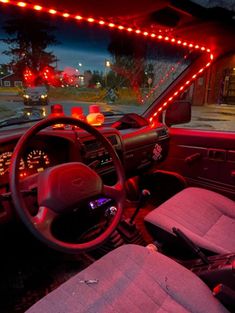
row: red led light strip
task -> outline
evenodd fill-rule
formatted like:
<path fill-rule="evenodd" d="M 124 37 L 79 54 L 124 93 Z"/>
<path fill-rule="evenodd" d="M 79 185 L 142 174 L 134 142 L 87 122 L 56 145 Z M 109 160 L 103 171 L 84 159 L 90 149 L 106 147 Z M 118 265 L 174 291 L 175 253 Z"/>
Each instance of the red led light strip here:
<path fill-rule="evenodd" d="M 152 114 L 152 115 L 149 119 L 149 121 L 152 127 L 156 126 L 155 125 L 154 121 L 157 120 L 158 116 L 161 115 L 162 111 L 168 107 L 177 96 L 181 93 L 187 88 L 189 87 L 190 83 L 191 83 L 202 74 L 205 70 L 207 68 L 211 65 L 213 58 L 213 54 L 210 54 L 210 60 L 206 65 L 202 67 L 194 74 L 173 93 L 157 110 L 156 112 Z"/>
<path fill-rule="evenodd" d="M 99 25 L 117 29 L 138 35 L 152 38 L 156 39 L 160 41 L 165 41 L 179 46 L 188 47 L 192 49 L 199 50 L 208 54 L 209 58 L 209 62 L 198 70 L 191 78 L 181 85 L 179 89 L 175 91 L 157 110 L 149 119 L 150 123 L 154 128 L 154 120 L 156 120 L 163 110 L 167 108 L 178 95 L 190 85 L 190 83 L 200 76 L 211 64 L 213 59 L 213 55 L 210 49 L 205 46 L 203 46 L 193 43 L 171 37 L 153 33 L 143 30 L 116 24 L 102 20 L 91 17 L 84 17 L 80 15 L 72 14 L 66 12 L 58 11 L 53 8 L 49 8 L 42 6 L 38 4 L 32 4 L 24 2 L 13 1 L 9 0 L 0 0 L 0 3 L 14 5 L 22 8 L 26 8 L 37 11 L 59 16 L 66 18 L 74 19 L 78 21 L 86 21 L 84 22 L 99 24 Z"/>
<path fill-rule="evenodd" d="M 169 76 L 169 75 L 174 73 L 177 69 L 179 65 L 181 65 L 183 60 L 187 59 L 188 57 L 188 55 L 185 55 L 182 61 L 179 61 L 177 62 L 176 66 L 172 66 L 170 70 L 168 70 L 151 90 L 144 98 L 142 98 L 141 102 L 143 103 L 149 98 L 150 98 L 153 93 L 164 83 Z"/>

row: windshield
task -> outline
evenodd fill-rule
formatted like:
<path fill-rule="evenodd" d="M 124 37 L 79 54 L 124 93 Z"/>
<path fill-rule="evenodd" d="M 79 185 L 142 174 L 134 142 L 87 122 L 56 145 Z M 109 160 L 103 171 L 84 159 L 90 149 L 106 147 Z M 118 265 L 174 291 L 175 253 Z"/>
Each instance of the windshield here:
<path fill-rule="evenodd" d="M 65 114 L 71 115 L 72 108 L 78 106 L 82 108 L 85 115 L 89 113 L 89 105 L 98 104 L 106 116 L 117 115 L 133 112 L 142 114 L 193 61 L 196 56 L 190 49 L 149 38 L 145 38 L 136 34 L 124 32 L 110 28 L 109 30 L 104 27 L 85 22 L 68 20 L 53 16 L 53 18 L 41 12 L 21 11 L 16 8 L 1 8 L 0 23 L 0 48 L 1 52 L 0 71 L 0 122 L 17 117 L 23 112 L 22 116 L 31 120 L 40 116 L 44 118 L 50 114 L 52 104 L 63 104 Z"/>
<path fill-rule="evenodd" d="M 47 91 L 46 87 L 34 86 L 36 87 L 27 87 L 25 90 L 26 93 L 46 93 Z"/>

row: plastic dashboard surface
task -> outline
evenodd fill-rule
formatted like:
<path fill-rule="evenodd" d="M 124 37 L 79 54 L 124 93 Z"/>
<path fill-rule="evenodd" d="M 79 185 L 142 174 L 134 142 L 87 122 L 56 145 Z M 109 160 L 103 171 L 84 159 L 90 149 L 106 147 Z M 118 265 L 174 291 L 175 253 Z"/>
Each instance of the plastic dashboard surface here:
<path fill-rule="evenodd" d="M 80 130 L 64 129 L 66 130 L 53 130 L 48 128 L 36 136 L 29 143 L 22 157 L 19 169 L 20 178 L 24 178 L 43 171 L 47 168 L 59 164 L 69 162 L 83 162 L 89 165 L 92 162 L 99 159 L 104 153 L 107 160 L 108 158 L 101 144 L 89 134 L 84 131 Z M 12 154 L 15 146 L 18 140 L 25 131 L 25 130 L 11 131 L 1 132 L 0 139 L 0 186 L 7 185 L 9 181 L 9 168 Z M 121 154 L 122 146 L 121 136 L 117 130 L 110 128 L 100 128 L 100 130 L 108 139 L 113 145 L 116 150 Z M 106 161 L 102 159 L 102 164 Z"/>
<path fill-rule="evenodd" d="M 46 129 L 36 136 L 29 144 L 23 154 L 19 170 L 19 179 L 23 179 L 36 173 L 40 174 L 44 170 L 49 167 L 68 162 L 82 162 L 90 166 L 102 176 L 113 176 L 114 169 L 112 164 L 112 160 L 100 143 L 87 133 L 81 130 L 58 130 Z M 123 131 L 119 131 L 113 128 L 104 127 L 98 128 L 102 133 L 112 144 L 120 158 L 124 166 L 127 177 L 138 174 L 138 172 L 148 168 L 165 158 L 168 148 L 168 134 L 165 127 L 163 126 L 153 130 L 148 127 L 140 129 L 131 129 Z M 21 130 L 1 131 L 0 138 L 0 223 L 4 222 L 10 218 L 14 209 L 11 204 L 11 200 L 9 196 L 9 167 L 12 153 L 19 137 L 25 132 L 25 129 Z M 159 152 L 157 159 L 155 154 L 156 150 Z"/>

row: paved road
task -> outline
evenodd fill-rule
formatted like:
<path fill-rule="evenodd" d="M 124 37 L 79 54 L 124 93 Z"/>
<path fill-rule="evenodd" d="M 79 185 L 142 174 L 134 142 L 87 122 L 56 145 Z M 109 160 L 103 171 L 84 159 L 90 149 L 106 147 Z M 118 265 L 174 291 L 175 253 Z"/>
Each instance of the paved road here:
<path fill-rule="evenodd" d="M 190 124 L 180 125 L 179 127 L 184 126 L 188 128 L 192 128 L 212 130 L 231 131 L 235 132 L 235 105 L 210 105 L 206 106 L 196 106 L 192 107 L 192 118 Z"/>
<path fill-rule="evenodd" d="M 215 130 L 231 131 L 235 131 L 235 106 L 221 105 L 207 105 L 209 106 L 198 107 L 192 107 L 192 120 L 189 124 L 185 124 L 185 127 L 202 129 Z M 12 96 L 8 97 L 4 96 L 5 97 L 0 97 L 0 121 L 12 115 L 13 111 L 17 114 L 21 114 L 23 109 L 25 108 L 22 101 L 18 97 Z M 71 115 L 71 108 L 75 106 L 81 106 L 83 109 L 85 114 L 88 114 L 88 110 L 90 103 L 88 102 L 60 100 L 54 100 L 52 99 L 49 106 L 43 107 L 43 111 L 44 109 L 47 116 L 50 112 L 50 107 L 52 104 L 59 103 L 63 105 L 65 114 L 67 115 Z M 133 112 L 141 114 L 145 109 L 143 106 L 119 105 L 102 103 L 98 103 L 103 111 L 124 112 L 126 113 Z M 35 106 L 34 109 L 42 109 L 42 107 Z"/>

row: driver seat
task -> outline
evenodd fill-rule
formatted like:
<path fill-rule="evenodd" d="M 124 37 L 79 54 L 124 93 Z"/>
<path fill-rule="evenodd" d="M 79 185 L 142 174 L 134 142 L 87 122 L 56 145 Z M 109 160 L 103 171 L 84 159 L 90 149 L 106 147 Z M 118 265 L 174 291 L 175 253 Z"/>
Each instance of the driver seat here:
<path fill-rule="evenodd" d="M 159 253 L 141 246 L 131 245 L 125 245 L 111 252 L 66 282 L 30 308 L 27 313 L 95 313 L 119 312 L 121 313 L 164 312 L 179 313 L 194 312 L 201 313 L 208 312 L 219 313 L 228 312 L 213 296 L 209 288 L 194 274 L 174 261 Z M 86 283 L 85 280 L 97 280 L 97 283 Z"/>

